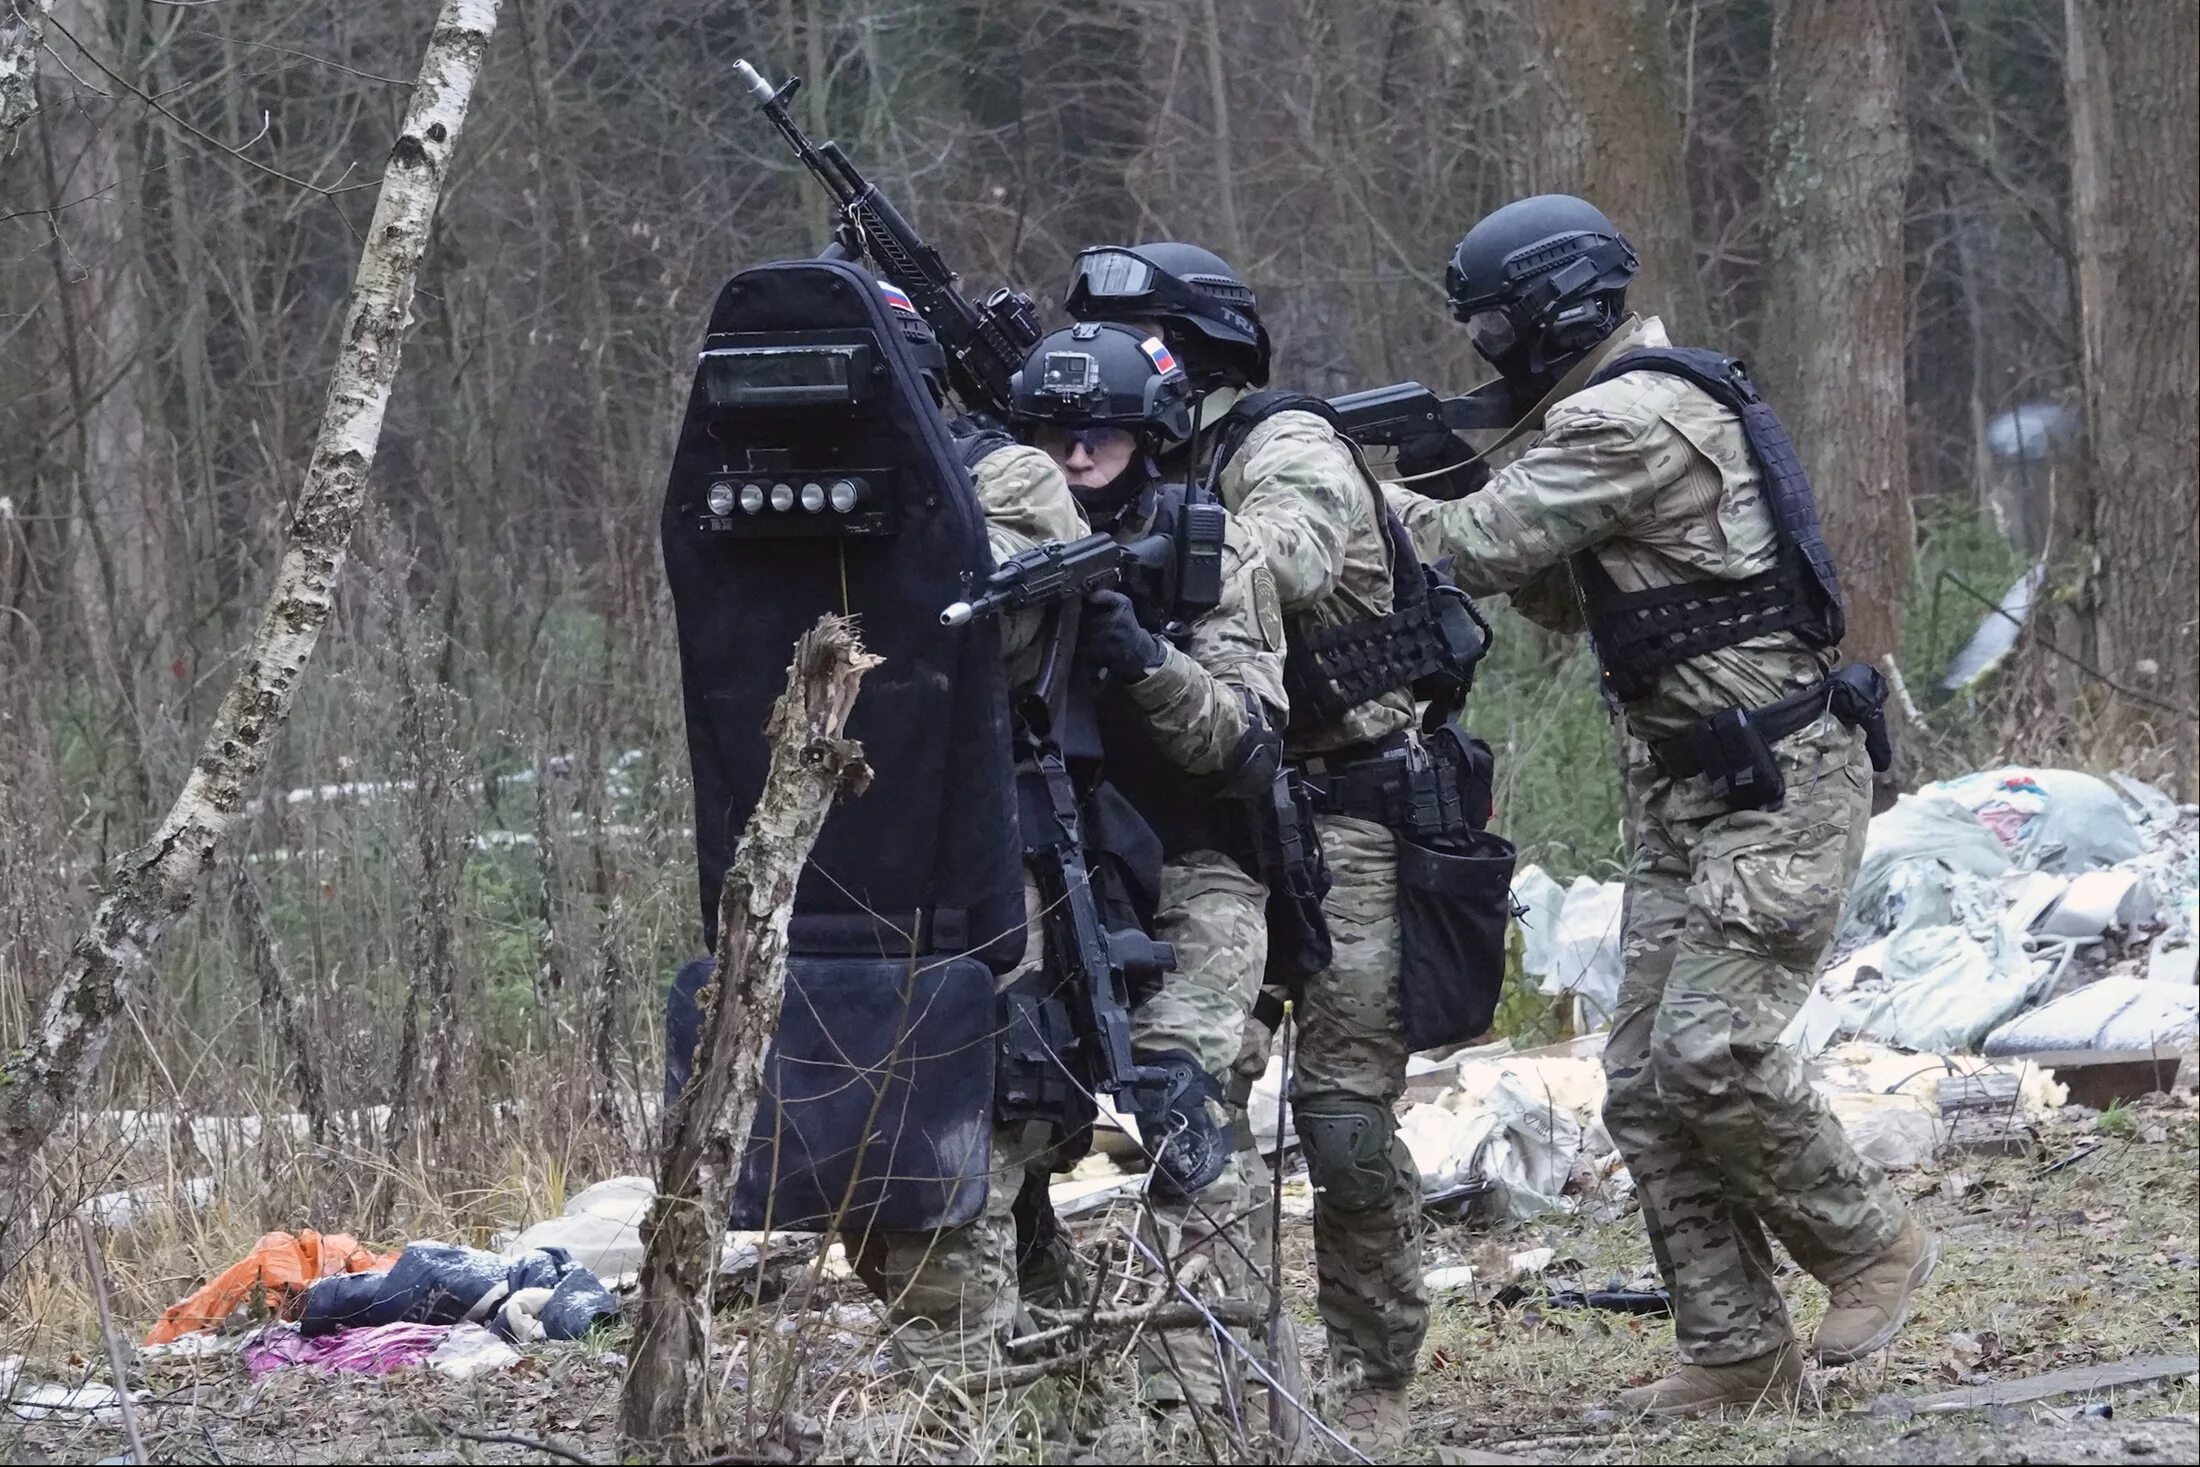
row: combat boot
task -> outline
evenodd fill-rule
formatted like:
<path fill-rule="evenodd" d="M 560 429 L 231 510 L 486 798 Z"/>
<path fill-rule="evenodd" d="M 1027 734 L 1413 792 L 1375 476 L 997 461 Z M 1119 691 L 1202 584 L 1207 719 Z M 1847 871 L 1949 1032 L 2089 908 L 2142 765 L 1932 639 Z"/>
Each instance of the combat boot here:
<path fill-rule="evenodd" d="M 1830 1306 L 1812 1341 L 1812 1352 L 1822 1364 L 1848 1363 L 1880 1350 L 1892 1341 L 1907 1319 L 1916 1290 L 1929 1278 L 1937 1262 L 1937 1241 L 1908 1217 L 1893 1243 L 1857 1275 L 1829 1288 Z"/>
<path fill-rule="evenodd" d="M 1410 1429 L 1407 1391 L 1402 1387 L 1381 1387 L 1362 1385 L 1345 1398 L 1330 1425 L 1368 1459 L 1379 1464 L 1402 1460 Z"/>
<path fill-rule="evenodd" d="M 1783 1409 L 1790 1405 L 1805 1376 L 1798 1350 L 1792 1343 L 1751 1359 L 1718 1365 L 1687 1364 L 1648 1385 L 1621 1392 L 1618 1406 L 1624 1414 L 1681 1418 L 1729 1406 L 1752 1406 L 1762 1403 Z"/>

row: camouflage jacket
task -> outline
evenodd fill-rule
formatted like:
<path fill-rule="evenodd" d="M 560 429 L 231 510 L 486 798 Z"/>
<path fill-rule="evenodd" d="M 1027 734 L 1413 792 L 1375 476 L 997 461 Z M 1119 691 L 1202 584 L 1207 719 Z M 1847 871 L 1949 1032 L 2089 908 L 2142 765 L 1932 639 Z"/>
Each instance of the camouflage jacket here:
<path fill-rule="evenodd" d="M 1279 726 L 1289 712 L 1282 679 L 1283 635 L 1276 590 L 1256 542 L 1233 520 L 1224 543 L 1222 599 L 1191 626 L 1187 647 L 1169 646 L 1161 665 L 1124 689 L 1169 757 L 1191 775 L 1220 771 L 1249 726 L 1241 689 L 1269 705 L 1271 721 Z M 998 561 L 1049 539 L 1074 539 L 1092 532 L 1056 464 L 1038 449 L 1013 444 L 989 452 L 973 469 L 973 481 L 986 513 L 992 552 Z M 1012 683 L 1027 680 L 1036 671 L 1037 651 L 1032 644 L 1043 616 L 1030 612 L 1011 619 L 1002 634 Z M 1128 541 L 1146 532 L 1146 523 L 1118 525 L 1117 537 Z"/>
<path fill-rule="evenodd" d="M 1630 320 L 1572 370 L 1514 431 L 1536 434 L 1525 452 L 1496 472 L 1482 490 L 1456 501 L 1429 500 L 1392 483 L 1385 490 L 1425 559 L 1449 558 L 1453 580 L 1474 595 L 1511 592 L 1516 611 L 1556 630 L 1582 629 L 1581 602 L 1567 562 L 1577 554 L 1592 554 L 1621 592 L 1706 579 L 1743 579 L 1774 567 L 1778 536 L 1738 417 L 1696 387 L 1668 374 L 1633 371 L 1585 390 L 1581 384 L 1626 350 L 1670 344 L 1655 317 Z M 1658 674 L 1650 693 L 1625 707 L 1629 730 L 1645 740 L 1667 737 L 1721 708 L 1761 706 L 1819 681 L 1833 661 L 1783 632 L 1692 658 Z"/>
<path fill-rule="evenodd" d="M 1217 488 L 1224 503 L 1266 560 L 1284 615 L 1327 627 L 1389 613 L 1392 606 L 1392 569 L 1380 488 L 1351 446 L 1323 418 L 1307 412 L 1284 411 L 1258 423 L 1226 464 Z M 1414 704 L 1402 688 L 1355 707 L 1340 723 L 1293 735 L 1288 743 L 1292 754 L 1314 754 L 1385 736 L 1413 724 Z M 1240 394 L 1229 391 L 1209 395 L 1202 407 L 1202 426 L 1210 426 L 1226 414 Z"/>

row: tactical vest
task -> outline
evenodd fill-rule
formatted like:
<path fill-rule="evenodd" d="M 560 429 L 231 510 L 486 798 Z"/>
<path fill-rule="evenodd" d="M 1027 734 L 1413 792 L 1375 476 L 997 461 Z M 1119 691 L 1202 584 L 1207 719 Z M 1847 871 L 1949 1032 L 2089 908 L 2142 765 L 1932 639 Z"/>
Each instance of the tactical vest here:
<path fill-rule="evenodd" d="M 1285 688 L 1291 705 L 1288 733 L 1299 734 L 1340 722 L 1353 708 L 1401 688 L 1430 705 L 1425 726 L 1436 729 L 1456 713 L 1471 684 L 1473 668 L 1488 645 L 1487 626 L 1468 597 L 1422 564 L 1403 525 L 1385 508 L 1382 521 L 1390 552 L 1392 606 L 1389 612 L 1335 625 L 1321 625 L 1305 614 L 1286 616 Z M 1322 399 L 1281 389 L 1255 392 L 1239 399 L 1222 419 L 1209 470 L 1208 484 L 1218 486 L 1225 467 L 1259 424 L 1284 411 L 1309 412 L 1338 427 L 1335 409 Z M 1374 478 L 1360 465 L 1372 491 Z"/>
<path fill-rule="evenodd" d="M 1685 660 L 1771 634 L 1791 631 L 1807 648 L 1835 647 L 1844 634 L 1844 613 L 1836 571 L 1822 531 L 1812 490 L 1786 429 L 1759 395 L 1739 359 L 1703 349 L 1654 348 L 1628 352 L 1602 367 L 1585 386 L 1594 386 L 1631 372 L 1646 371 L 1681 377 L 1739 417 L 1777 536 L 1777 561 L 1770 570 L 1739 580 L 1706 579 L 1621 593 L 1591 551 L 1574 556 L 1572 563 L 1593 642 L 1612 693 L 1624 702 L 1647 695 L 1657 674 Z"/>
<path fill-rule="evenodd" d="M 1220 850 L 1255 870 L 1252 834 L 1239 808 L 1216 797 L 1216 777 L 1189 774 L 1171 758 L 1155 739 L 1147 716 L 1123 687 L 1108 687 L 1094 702 L 1107 780 L 1153 828 L 1169 858 L 1198 848 Z M 1188 651 L 1192 623 L 1219 604 L 1220 533 L 1226 528 L 1219 504 L 1188 495 L 1184 483 L 1159 483 L 1149 534 L 1163 535 L 1176 544 L 1214 537 L 1215 587 L 1186 588 L 1184 576 L 1170 571 L 1134 568 L 1121 588 L 1132 603 L 1142 627 Z"/>

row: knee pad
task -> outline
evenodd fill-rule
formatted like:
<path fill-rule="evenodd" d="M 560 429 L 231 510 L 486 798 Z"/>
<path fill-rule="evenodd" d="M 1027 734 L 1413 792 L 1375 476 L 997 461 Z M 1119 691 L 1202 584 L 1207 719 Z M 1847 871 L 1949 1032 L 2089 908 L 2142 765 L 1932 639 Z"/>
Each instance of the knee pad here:
<path fill-rule="evenodd" d="M 1380 1205 L 1389 1195 L 1395 1180 L 1391 1152 L 1397 1124 L 1390 1104 L 1346 1095 L 1323 1095 L 1293 1105 L 1294 1127 L 1306 1152 L 1310 1178 L 1335 1206 L 1347 1211 L 1368 1211 Z"/>

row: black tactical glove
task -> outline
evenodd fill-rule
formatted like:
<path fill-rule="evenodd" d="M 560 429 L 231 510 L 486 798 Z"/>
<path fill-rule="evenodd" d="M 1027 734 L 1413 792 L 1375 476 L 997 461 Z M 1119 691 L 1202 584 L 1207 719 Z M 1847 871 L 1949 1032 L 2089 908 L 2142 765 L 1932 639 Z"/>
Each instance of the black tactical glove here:
<path fill-rule="evenodd" d="M 1452 432 L 1439 429 L 1409 436 L 1400 443 L 1394 468 L 1399 478 L 1413 480 L 1406 487 L 1427 497 L 1450 500 L 1460 498 L 1482 487 L 1490 478 L 1489 466 Z"/>
<path fill-rule="evenodd" d="M 1225 1168 L 1231 1151 L 1231 1136 L 1215 1119 L 1209 1102 L 1221 1100 L 1221 1087 L 1190 1054 L 1178 1049 L 1155 1053 L 1138 1050 L 1133 1056 L 1151 1077 L 1125 1092 L 1126 1109 L 1138 1121 L 1140 1140 L 1154 1162 L 1153 1190 L 1161 1197 L 1187 1197 L 1214 1181 Z"/>
<path fill-rule="evenodd" d="M 1089 661 L 1127 684 L 1141 679 L 1164 662 L 1168 644 L 1140 625 L 1130 599 L 1118 591 L 1099 589 L 1086 594 L 1079 632 L 1081 648 Z"/>

